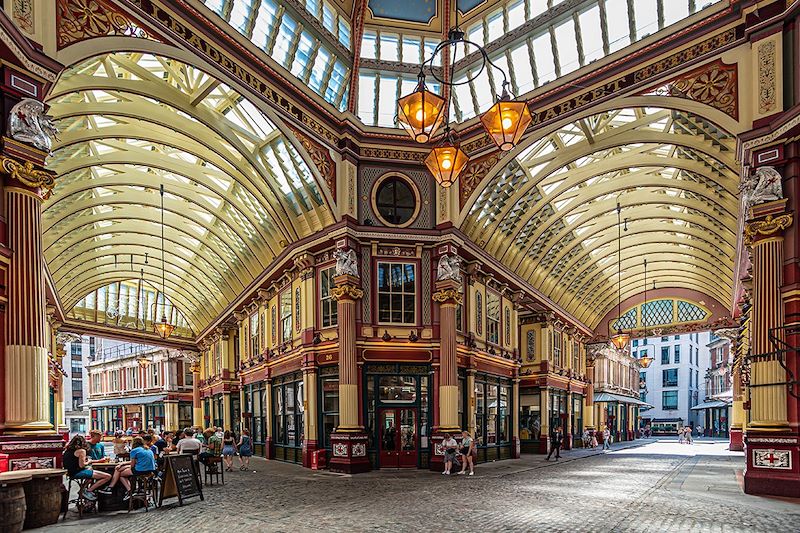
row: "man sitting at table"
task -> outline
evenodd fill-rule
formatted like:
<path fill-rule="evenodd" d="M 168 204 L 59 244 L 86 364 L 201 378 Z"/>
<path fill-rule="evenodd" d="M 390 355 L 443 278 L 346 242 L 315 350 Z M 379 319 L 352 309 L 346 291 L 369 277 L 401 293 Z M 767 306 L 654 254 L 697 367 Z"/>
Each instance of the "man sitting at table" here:
<path fill-rule="evenodd" d="M 130 463 L 121 464 L 116 468 L 111 482 L 108 487 L 101 492 L 109 495 L 118 481 L 122 483 L 127 492 L 124 500 L 129 500 L 131 487 L 129 477 L 135 475 L 141 475 L 156 471 L 156 465 L 154 456 L 151 450 L 144 445 L 144 440 L 140 437 L 135 437 L 132 442 L 132 448 L 130 452 Z"/>
<path fill-rule="evenodd" d="M 102 460 L 105 456 L 105 447 L 102 442 L 102 433 L 97 430 L 91 430 L 89 434 L 90 434 L 89 446 L 89 455 L 91 459 L 97 461 Z"/>
<path fill-rule="evenodd" d="M 221 456 L 223 444 L 221 439 L 217 437 L 213 429 L 209 428 L 203 433 L 206 441 L 203 450 L 198 457 L 199 461 L 206 464 L 209 457 L 217 457 Z"/>
<path fill-rule="evenodd" d="M 202 445 L 200 441 L 194 438 L 193 439 L 194 431 L 188 427 L 184 433 L 184 437 L 178 443 L 176 448 L 178 453 L 189 453 L 194 455 L 198 454 Z"/>

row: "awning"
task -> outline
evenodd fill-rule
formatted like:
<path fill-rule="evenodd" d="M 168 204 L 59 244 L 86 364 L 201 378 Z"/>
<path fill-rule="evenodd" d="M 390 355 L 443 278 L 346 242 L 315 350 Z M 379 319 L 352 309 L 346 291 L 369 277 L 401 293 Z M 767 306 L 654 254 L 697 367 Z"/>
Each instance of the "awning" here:
<path fill-rule="evenodd" d="M 594 395 L 594 402 L 613 402 L 626 403 L 630 404 L 637 405 L 644 407 L 652 408 L 653 406 L 633 397 L 629 397 L 610 393 L 601 392 Z"/>
<path fill-rule="evenodd" d="M 726 407 L 729 405 L 727 402 L 719 400 L 715 400 L 710 402 L 705 402 L 696 406 L 692 407 L 691 406 L 691 410 L 703 410 L 707 409 L 716 408 Z"/>
<path fill-rule="evenodd" d="M 149 404 L 163 400 L 168 396 L 164 395 L 151 395 L 147 396 L 129 397 L 94 401 L 89 401 L 86 405 L 92 408 L 114 406 L 130 405 Z"/>

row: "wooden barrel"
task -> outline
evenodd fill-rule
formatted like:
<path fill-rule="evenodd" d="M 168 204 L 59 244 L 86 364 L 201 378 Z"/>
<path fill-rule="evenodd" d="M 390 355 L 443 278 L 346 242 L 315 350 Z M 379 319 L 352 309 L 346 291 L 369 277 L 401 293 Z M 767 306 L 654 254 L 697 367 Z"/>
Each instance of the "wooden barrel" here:
<path fill-rule="evenodd" d="M 20 472 L 7 472 L 0 474 L 0 532 L 16 533 L 22 531 L 26 513 L 26 504 L 23 484 L 31 479 L 31 475 L 26 471 Z"/>
<path fill-rule="evenodd" d="M 61 469 L 37 469 L 30 471 L 31 480 L 24 483 L 24 487 L 27 510 L 23 529 L 37 528 L 56 523 L 61 511 L 63 475 L 67 472 Z"/>

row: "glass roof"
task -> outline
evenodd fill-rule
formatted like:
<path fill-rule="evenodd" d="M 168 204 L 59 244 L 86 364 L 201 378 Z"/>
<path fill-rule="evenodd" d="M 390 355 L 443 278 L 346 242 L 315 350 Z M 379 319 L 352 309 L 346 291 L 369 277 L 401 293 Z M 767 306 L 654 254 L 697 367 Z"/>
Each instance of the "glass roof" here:
<path fill-rule="evenodd" d="M 730 228 L 735 228 L 739 210 L 734 139 L 700 117 L 689 113 L 657 108 L 619 109 L 568 124 L 552 134 L 535 141 L 481 190 L 463 225 L 464 231 L 476 242 L 584 322 L 593 327 L 617 300 L 617 202 L 621 204 L 622 232 L 622 299 L 643 290 L 643 258 L 648 260 L 648 279 L 663 285 L 701 290 L 723 302 L 729 301 L 733 285 L 732 258 L 735 254 L 736 238 Z"/>
<path fill-rule="evenodd" d="M 468 40 L 486 48 L 491 60 L 507 73 L 513 94 L 522 96 L 543 85 L 584 67 L 720 1 L 672 0 L 586 0 L 567 10 L 562 0 L 511 0 L 485 12 L 480 17 L 461 24 Z M 369 68 L 359 71 L 358 117 L 367 125 L 394 126 L 394 113 L 375 102 L 395 100 L 398 93 L 405 94 L 413 90 L 416 74 L 404 65 L 419 64 L 418 50 L 422 50 L 427 58 L 437 39 L 422 38 L 417 35 L 367 28 L 363 33 L 361 58 L 381 60 L 380 69 Z M 474 47 L 463 46 L 456 52 L 454 81 L 461 84 L 454 87 L 453 104 L 453 118 L 459 122 L 476 116 L 491 107 L 498 95 L 503 76 L 497 70 L 485 69 L 481 72 L 482 61 Z"/>
<path fill-rule="evenodd" d="M 53 196 L 43 206 L 44 253 L 64 306 L 69 310 L 88 294 L 111 282 L 139 278 L 142 271 L 146 282 L 161 287 L 161 221 L 159 187 L 164 184 L 166 291 L 194 331 L 200 331 L 222 311 L 287 245 L 332 223 L 334 219 L 308 166 L 276 126 L 249 101 L 207 73 L 172 59 L 140 53 L 116 53 L 90 59 L 62 74 L 48 103 L 62 133 L 47 166 L 59 174 Z"/>
<path fill-rule="evenodd" d="M 294 10 L 293 3 L 270 0 L 204 0 L 205 5 L 304 84 L 340 110 L 346 109 L 350 70 L 352 61 L 349 51 L 351 47 L 351 29 L 349 21 L 327 0 L 306 0 L 303 4 L 304 10 Z M 309 23 L 309 18 L 316 23 Z"/>

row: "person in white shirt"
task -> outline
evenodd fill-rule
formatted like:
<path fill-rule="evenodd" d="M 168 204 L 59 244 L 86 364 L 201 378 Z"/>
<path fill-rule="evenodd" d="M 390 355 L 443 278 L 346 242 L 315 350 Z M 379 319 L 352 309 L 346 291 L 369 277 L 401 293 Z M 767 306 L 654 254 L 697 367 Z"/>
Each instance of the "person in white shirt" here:
<path fill-rule="evenodd" d="M 185 432 L 185 437 L 181 439 L 178 443 L 176 448 L 178 453 L 183 453 L 198 454 L 200 450 L 202 445 L 200 441 L 194 438 L 194 431 L 188 428 Z"/>
<path fill-rule="evenodd" d="M 457 441 L 449 434 L 445 434 L 442 444 L 445 456 L 445 468 L 442 474 L 445 475 L 450 475 L 452 466 L 455 459 L 458 446 Z"/>

